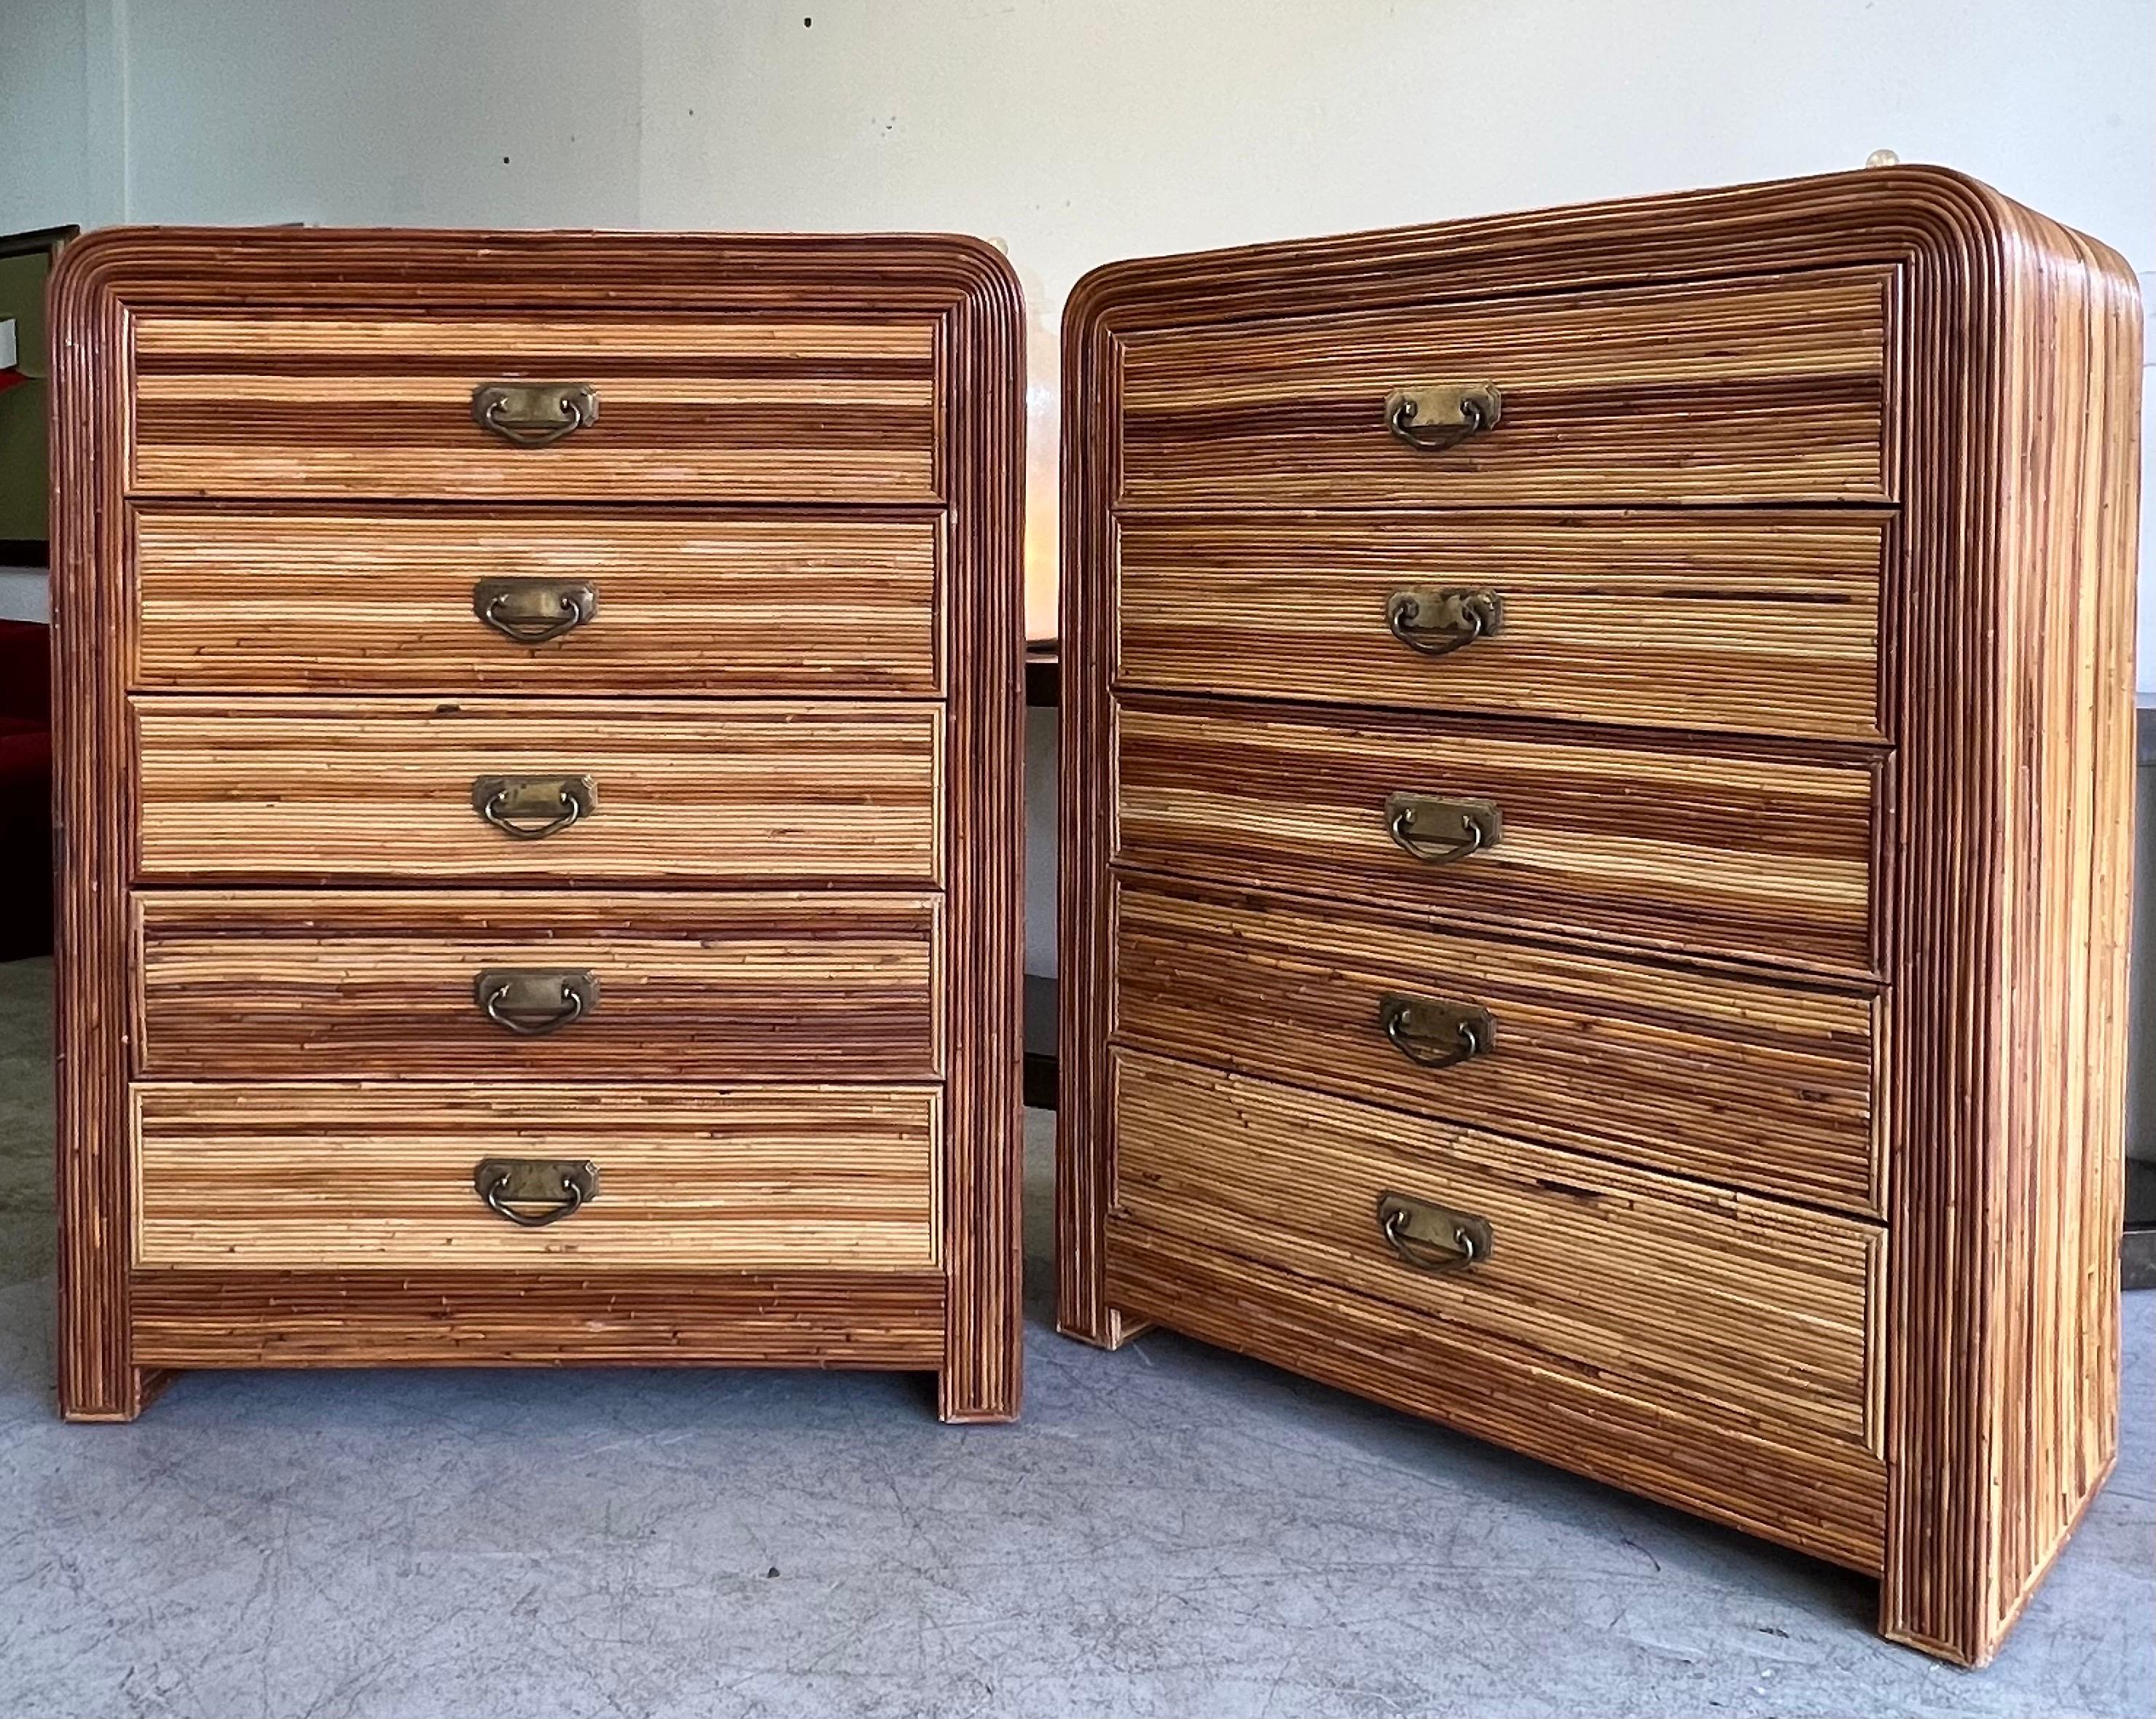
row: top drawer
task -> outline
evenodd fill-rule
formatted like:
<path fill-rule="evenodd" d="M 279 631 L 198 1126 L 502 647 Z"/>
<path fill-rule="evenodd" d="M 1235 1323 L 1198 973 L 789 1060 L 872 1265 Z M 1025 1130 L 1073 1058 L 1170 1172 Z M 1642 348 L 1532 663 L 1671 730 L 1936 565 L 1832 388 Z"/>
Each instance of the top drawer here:
<path fill-rule="evenodd" d="M 804 319 L 425 316 L 357 311 L 336 315 L 139 314 L 134 324 L 136 380 L 131 486 L 139 495 L 570 499 L 683 498 L 894 503 L 938 500 L 937 322 L 925 316 L 839 322 Z M 495 409 L 497 430 L 479 422 L 490 383 L 582 386 L 596 405 L 557 440 L 539 440 L 576 416 L 549 410 L 553 400 L 511 398 Z"/>
<path fill-rule="evenodd" d="M 1121 337 L 1122 439 L 1118 504 L 1124 508 L 1484 505 L 1642 502 L 1892 501 L 1897 490 L 1885 428 L 1892 269 L 1868 267 L 1681 287 L 1620 290 L 1132 332 Z M 1393 427 L 1388 402 L 1398 391 L 1487 385 L 1502 396 L 1496 424 L 1446 447 L 1420 446 Z M 1411 428 L 1421 439 L 1443 442 L 1450 432 L 1426 419 Z"/>

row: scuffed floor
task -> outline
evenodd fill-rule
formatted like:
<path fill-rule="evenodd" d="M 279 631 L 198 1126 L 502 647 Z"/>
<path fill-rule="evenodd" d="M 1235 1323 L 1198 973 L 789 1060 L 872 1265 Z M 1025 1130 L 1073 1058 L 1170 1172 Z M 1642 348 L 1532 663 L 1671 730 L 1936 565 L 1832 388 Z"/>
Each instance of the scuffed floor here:
<path fill-rule="evenodd" d="M 1874 1639 L 1867 1583 L 1235 1357 L 1159 1334 L 1111 1357 L 1055 1337 L 1045 1306 L 1050 1117 L 1032 1116 L 1031 1308 L 1025 1419 L 1015 1428 L 940 1428 L 923 1383 L 906 1378 L 667 1372 L 198 1375 L 182 1379 L 134 1427 L 63 1427 L 52 1406 L 46 964 L 0 966 L 0 1715 L 911 1715 L 1841 1714 L 2149 1715 L 2156 1696 L 2156 1294 L 2128 1298 L 2126 1447 L 2119 1469 L 1997 1665 L 1980 1675 L 1951 1671 Z"/>

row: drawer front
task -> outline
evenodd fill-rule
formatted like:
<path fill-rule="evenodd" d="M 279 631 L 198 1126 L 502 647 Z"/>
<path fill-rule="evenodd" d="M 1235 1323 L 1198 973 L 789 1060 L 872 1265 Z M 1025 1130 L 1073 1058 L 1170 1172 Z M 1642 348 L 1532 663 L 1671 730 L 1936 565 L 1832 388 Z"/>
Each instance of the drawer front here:
<path fill-rule="evenodd" d="M 1869 973 L 1873 962 L 1869 901 L 1877 766 L 1744 757 L 1563 739 L 1501 738 L 1466 726 L 1404 716 L 1344 720 L 1222 704 L 1118 711 L 1118 860 L 1127 867 L 1363 901 L 1399 912 L 1438 911 L 1505 926 L 1847 973 Z M 1502 824 L 1496 844 L 1459 858 L 1440 819 L 1408 830 L 1415 854 L 1394 839 L 1389 807 L 1399 794 L 1494 804 Z"/>
<path fill-rule="evenodd" d="M 1827 1441 L 1857 1457 L 1876 1458 L 1881 1373 L 1872 1321 L 1879 1308 L 1881 1229 L 1455 1127 L 1433 1126 L 1372 1107 L 1126 1052 L 1115 1061 L 1115 1191 L 1108 1230 L 1111 1278 L 1119 1247 L 1145 1252 L 1156 1236 L 1202 1259 L 1291 1274 L 1346 1308 L 1392 1309 L 1397 1346 L 1410 1355 L 1424 1335 L 1504 1361 L 1527 1360 L 1548 1377 L 1555 1396 L 1572 1380 L 1604 1387 L 1650 1406 L 1726 1419 L 1799 1449 Z M 1468 1219 L 1484 1255 L 1461 1268 L 1448 1245 L 1437 1208 Z M 1381 1199 L 1404 1195 L 1412 1213 L 1397 1251 L 1380 1225 Z"/>
<path fill-rule="evenodd" d="M 1489 514 L 1124 520 L 1119 529 L 1119 682 L 1132 688 L 1565 717 L 1592 721 L 1866 741 L 1880 739 L 1879 599 L 1889 519 L 1856 511 L 1837 515 Z"/>
<path fill-rule="evenodd" d="M 932 895 L 732 893 L 200 891 L 137 895 L 136 1073 L 151 1078 L 453 1075 L 508 1082 L 623 1078 L 828 1081 L 837 1070 L 859 1080 L 934 1080 L 943 1074 L 938 985 L 940 898 Z"/>
<path fill-rule="evenodd" d="M 1120 337 L 1122 430 L 1119 504 L 1127 508 L 1687 502 L 1886 501 L 1897 492 L 1884 427 L 1892 269 L 1867 267 L 1691 286 L 1630 289 L 1133 332 Z M 1396 391 L 1487 385 L 1502 395 L 1495 425 L 1447 447 L 1419 447 L 1392 427 L 1389 403 Z M 1448 432 L 1433 418 L 1421 433 L 1440 441 Z"/>
<path fill-rule="evenodd" d="M 143 881 L 560 880 L 566 883 L 789 880 L 934 884 L 940 873 L 941 708 L 932 706 L 635 704 L 563 701 L 262 700 L 242 710 L 220 700 L 142 697 L 133 703 L 141 788 L 136 875 Z M 562 822 L 561 792 L 588 779 L 589 813 L 542 837 L 513 837 L 475 809 L 485 778 L 536 785 L 497 814 L 529 832 Z"/>
<path fill-rule="evenodd" d="M 1589 956 L 1224 893 L 1124 887 L 1116 891 L 1113 1033 L 1122 1044 L 1619 1158 L 1680 1174 L 1879 1217 L 1882 1192 L 1872 1106 L 1876 1002 L 1870 997 L 1770 986 L 1722 975 Z"/>
<path fill-rule="evenodd" d="M 463 509 L 275 511 L 229 508 L 143 508 L 134 518 L 138 615 L 133 685 L 151 690 L 314 692 L 341 690 L 475 691 L 940 695 L 942 686 L 938 592 L 942 526 L 935 517 Z"/>
<path fill-rule="evenodd" d="M 337 1269 L 683 1266 L 709 1270 L 855 1268 L 921 1269 L 939 1260 L 940 1093 L 934 1087 L 768 1088 L 749 1086 L 381 1084 L 328 1082 L 139 1085 L 131 1091 L 136 1141 L 136 1264 L 138 1267 Z M 543 1227 L 522 1227 L 489 1208 L 475 1184 L 477 1164 L 488 1160 L 588 1162 L 597 1167 L 597 1194 L 580 1209 Z M 545 1205 L 511 1206 L 536 1217 Z"/>
<path fill-rule="evenodd" d="M 139 313 L 134 321 L 136 387 L 132 487 L 140 494 L 179 495 L 620 499 L 624 497 L 910 502 L 938 500 L 937 326 L 928 316 L 832 322 L 803 318 L 408 316 L 356 311 L 342 315 Z M 588 387 L 597 408 L 557 440 L 528 445 L 480 425 L 475 390 L 515 382 Z M 535 439 L 575 418 L 512 398 L 495 420 Z"/>

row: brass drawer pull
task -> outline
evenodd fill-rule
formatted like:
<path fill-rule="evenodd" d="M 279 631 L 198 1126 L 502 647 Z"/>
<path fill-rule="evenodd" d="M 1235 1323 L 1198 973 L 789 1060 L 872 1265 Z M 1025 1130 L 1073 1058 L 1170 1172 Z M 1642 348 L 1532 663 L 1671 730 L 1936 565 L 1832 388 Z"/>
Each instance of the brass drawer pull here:
<path fill-rule="evenodd" d="M 1424 451 L 1441 451 L 1496 427 L 1502 418 L 1502 393 L 1494 383 L 1396 388 L 1387 395 L 1384 403 L 1385 420 L 1393 434 L 1410 445 Z"/>
<path fill-rule="evenodd" d="M 509 836 L 520 839 L 540 839 L 563 830 L 596 811 L 596 785 L 589 775 L 574 776 L 481 776 L 472 783 L 471 805 L 482 818 Z"/>
<path fill-rule="evenodd" d="M 523 1036 L 541 1036 L 593 1014 L 598 1003 L 598 976 L 589 969 L 490 968 L 481 971 L 474 980 L 475 1001 L 489 1019 L 511 1033 Z"/>
<path fill-rule="evenodd" d="M 1383 996 L 1379 1005 L 1378 1023 L 1388 1040 L 1409 1060 L 1427 1069 L 1450 1068 L 1495 1049 L 1496 1023 L 1488 1011 L 1478 1006 L 1393 993 Z"/>
<path fill-rule="evenodd" d="M 1502 597 L 1492 590 L 1479 589 L 1404 589 L 1394 592 L 1387 602 L 1387 625 L 1395 639 L 1418 652 L 1435 657 L 1448 654 L 1500 632 L 1504 615 Z"/>
<path fill-rule="evenodd" d="M 542 1228 L 571 1216 L 599 1195 L 599 1172 L 596 1162 L 544 1159 L 486 1158 L 474 1167 L 474 1188 L 490 1209 L 520 1227 Z M 516 1208 L 545 1203 L 543 1210 L 526 1211 Z"/>
<path fill-rule="evenodd" d="M 1485 798 L 1452 798 L 1401 792 L 1389 796 L 1385 805 L 1386 828 L 1395 843 L 1414 858 L 1431 865 L 1451 863 L 1497 845 L 1502 835 L 1502 814 L 1496 803 Z"/>
<path fill-rule="evenodd" d="M 598 593 L 589 582 L 539 578 L 514 577 L 480 580 L 473 588 L 472 608 L 477 618 L 512 642 L 536 645 L 561 635 L 591 620 L 598 609 Z"/>
<path fill-rule="evenodd" d="M 495 382 L 480 384 L 471 392 L 472 418 L 480 427 L 517 445 L 532 447 L 548 444 L 595 422 L 599 413 L 597 390 L 587 382 Z"/>
<path fill-rule="evenodd" d="M 1490 1224 L 1482 1218 L 1389 1191 L 1379 1197 L 1376 1211 L 1383 1237 L 1403 1264 L 1422 1272 L 1446 1273 L 1463 1270 L 1491 1257 L 1495 1241 Z"/>

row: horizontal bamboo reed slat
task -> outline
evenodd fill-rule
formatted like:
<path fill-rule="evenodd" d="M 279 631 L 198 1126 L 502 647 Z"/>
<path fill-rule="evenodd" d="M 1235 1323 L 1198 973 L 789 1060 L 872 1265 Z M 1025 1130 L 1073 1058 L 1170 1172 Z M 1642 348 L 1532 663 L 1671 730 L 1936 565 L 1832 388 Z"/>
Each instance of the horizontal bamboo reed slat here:
<path fill-rule="evenodd" d="M 134 1069 L 148 1078 L 459 1076 L 484 1080 L 921 1080 L 942 1076 L 941 902 L 936 895 L 808 892 L 349 891 L 188 890 L 137 893 Z M 519 1036 L 485 1015 L 475 983 L 483 971 L 503 967 L 588 972 L 598 983 L 597 1005 L 567 1025 L 539 1035 Z"/>
<path fill-rule="evenodd" d="M 732 323 L 685 319 L 401 316 L 354 310 L 338 316 L 140 313 L 134 320 L 136 368 L 131 487 L 136 493 L 179 495 L 752 500 L 886 502 L 937 501 L 937 321 L 927 316 Z M 516 447 L 474 422 L 474 388 L 503 379 L 589 383 L 598 393 L 597 420 L 544 447 Z"/>
<path fill-rule="evenodd" d="M 141 808 L 136 875 L 143 881 L 697 883 L 803 880 L 933 884 L 943 877 L 943 710 L 936 705 L 730 704 L 618 700 L 217 700 L 143 695 L 132 701 Z M 592 814 L 542 839 L 515 839 L 484 821 L 471 799 L 475 781 L 489 775 L 589 776 L 597 793 Z"/>
<path fill-rule="evenodd" d="M 140 1270 L 130 1275 L 134 1351 L 142 1363 L 158 1368 L 450 1367 L 495 1364 L 800 1366 L 933 1370 L 945 1364 L 946 1277 L 941 1271 L 596 1271 L 575 1268 L 396 1272 Z"/>
<path fill-rule="evenodd" d="M 1864 741 L 1880 740 L 1879 598 L 1892 518 L 1880 513 L 1791 511 L 1707 517 L 1677 512 L 1583 511 L 1564 513 L 1127 516 L 1115 531 L 1121 622 L 1114 674 L 1122 688 L 1359 704 Z M 1400 591 L 1492 593 L 1503 604 L 1500 630 L 1443 656 L 1422 655 L 1388 626 L 1388 600 Z"/>
<path fill-rule="evenodd" d="M 1686 285 L 1505 299 L 1476 305 L 1319 310 L 1251 324 L 1132 328 L 1115 338 L 1121 414 L 1111 427 L 1122 464 L 1116 502 L 1124 509 L 1612 504 L 1652 502 L 1892 501 L 1897 485 L 1885 423 L 1894 275 L 1875 266 Z M 1488 383 L 1502 391 L 1498 424 L 1435 459 L 1393 435 L 1383 407 L 1394 388 Z"/>
<path fill-rule="evenodd" d="M 1811 989 L 1463 933 L 1434 915 L 1417 922 L 1333 905 L 1317 907 L 1214 888 L 1148 882 L 1117 886 L 1114 1042 L 1153 1051 L 1871 1218 L 1883 1217 L 1884 1168 L 1876 1137 L 1872 1075 L 1887 1013 L 1884 999 L 1864 993 Z M 1386 998 L 1404 997 L 1473 1006 L 1488 1012 L 1495 1044 L 1455 1067 L 1422 1067 L 1388 1039 L 1380 1015 Z M 1457 1047 L 1416 1045 L 1427 1056 Z"/>
<path fill-rule="evenodd" d="M 1115 860 L 1127 867 L 1445 914 L 1491 927 L 1596 936 L 1635 947 L 1713 955 L 1843 975 L 1866 975 L 1874 967 L 1871 883 L 1885 764 L 1872 757 L 1760 757 L 1556 731 L 1481 728 L 1467 720 L 1131 697 L 1118 709 Z M 1496 846 L 1435 865 L 1405 853 L 1388 832 L 1387 801 L 1396 793 L 1494 800 L 1504 819 Z"/>
<path fill-rule="evenodd" d="M 686 511 L 143 505 L 133 511 L 136 603 L 131 685 L 138 690 L 204 692 L 618 693 L 672 698 L 691 694 L 938 697 L 943 690 L 939 588 L 943 526 L 936 516 L 796 514 L 757 516 Z M 475 585 L 501 578 L 587 583 L 597 597 L 592 619 L 540 645 L 521 644 L 491 629 L 475 613 Z"/>
<path fill-rule="evenodd" d="M 619 1267 L 722 1270 L 930 1269 L 938 1264 L 942 1094 L 934 1087 L 700 1087 L 651 1083 L 603 1085 L 506 1078 L 485 1083 L 343 1081 L 137 1084 L 132 1090 L 138 1187 L 135 1262 L 140 1267 L 374 1270 Z M 478 1162 L 495 1158 L 590 1160 L 599 1167 L 598 1197 L 547 1228 L 520 1228 L 487 1207 L 473 1180 Z"/>

